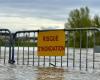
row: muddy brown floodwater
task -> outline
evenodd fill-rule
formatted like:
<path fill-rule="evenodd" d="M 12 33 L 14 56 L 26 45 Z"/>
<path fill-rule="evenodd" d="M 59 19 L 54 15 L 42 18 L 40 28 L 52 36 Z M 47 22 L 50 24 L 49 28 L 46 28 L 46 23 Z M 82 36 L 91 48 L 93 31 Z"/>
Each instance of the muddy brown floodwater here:
<path fill-rule="evenodd" d="M 64 69 L 60 68 L 51 68 L 47 67 L 49 68 L 38 68 L 38 73 L 37 80 L 64 80 Z"/>

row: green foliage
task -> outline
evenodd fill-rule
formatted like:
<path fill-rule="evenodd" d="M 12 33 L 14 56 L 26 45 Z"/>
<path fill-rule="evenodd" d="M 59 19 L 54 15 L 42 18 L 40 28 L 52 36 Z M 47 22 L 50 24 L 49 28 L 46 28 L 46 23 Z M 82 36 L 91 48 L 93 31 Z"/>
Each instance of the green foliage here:
<path fill-rule="evenodd" d="M 77 9 L 71 11 L 68 18 L 68 24 L 69 24 L 71 28 L 77 28 L 75 27 L 80 28 L 87 27 L 91 26 L 91 19 L 89 14 L 89 10 L 88 7 L 83 8 Z"/>
<path fill-rule="evenodd" d="M 65 23 L 65 28 L 70 28 L 68 27 L 73 28 L 86 28 L 95 27 L 99 28 L 100 26 L 100 17 L 97 15 L 95 15 L 93 19 L 90 17 L 90 11 L 88 7 L 83 7 L 79 9 L 75 9 L 73 10 L 69 13 L 68 21 L 69 22 Z M 83 48 L 87 47 L 87 43 L 86 45 L 87 41 L 87 33 L 86 32 L 82 32 L 82 33 L 81 35 L 79 30 L 78 32 L 75 32 L 75 47 L 80 47 L 80 35 L 82 39 L 81 47 Z M 92 35 L 88 36 L 89 40 L 88 44 L 89 43 L 88 47 L 93 47 L 93 36 L 92 32 L 90 32 L 91 34 Z M 69 36 L 70 40 L 70 45 L 69 43 L 70 47 L 74 47 L 74 42 L 73 35 L 71 35 Z M 100 45 L 100 40 L 99 42 L 100 39 L 96 39 L 96 40 L 98 44 L 96 45 Z M 96 32 L 96 38 L 100 37 L 99 36 Z"/>
<path fill-rule="evenodd" d="M 32 42 L 29 40 L 25 40 L 19 39 L 21 40 L 17 40 L 16 39 L 15 44 L 14 46 L 18 46 L 23 47 L 24 46 L 25 47 L 29 47 L 27 46 L 32 47 L 38 46 L 37 45 L 37 43 Z M 0 46 L 9 46 L 9 42 L 4 39 L 0 39 Z"/>
<path fill-rule="evenodd" d="M 5 46 L 5 42 L 4 41 L 0 41 L 0 46 Z"/>
<path fill-rule="evenodd" d="M 100 28 L 100 17 L 97 15 L 95 15 L 93 21 L 93 25 L 98 28 Z"/>
<path fill-rule="evenodd" d="M 35 47 L 37 44 L 33 42 L 30 42 L 30 40 L 26 40 L 20 39 L 21 40 L 16 40 L 15 42 L 15 46 L 20 46 L 29 47 L 27 46 L 31 47 Z"/>
<path fill-rule="evenodd" d="M 96 45 L 100 45 L 100 32 L 96 32 L 95 36 L 96 34 L 96 40 L 95 38 L 96 44 Z"/>
<path fill-rule="evenodd" d="M 9 45 L 9 41 L 3 38 L 2 37 L 1 35 L 0 37 L 1 37 L 0 40 L 0 46 L 8 46 Z"/>

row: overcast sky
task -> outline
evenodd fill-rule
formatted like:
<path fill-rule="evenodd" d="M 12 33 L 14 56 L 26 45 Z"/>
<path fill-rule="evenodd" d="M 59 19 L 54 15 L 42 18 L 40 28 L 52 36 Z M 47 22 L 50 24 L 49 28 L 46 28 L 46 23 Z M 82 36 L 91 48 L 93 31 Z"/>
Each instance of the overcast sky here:
<path fill-rule="evenodd" d="M 7 28 L 13 31 L 21 30 L 40 29 L 40 27 L 53 28 L 64 28 L 64 24 L 67 20 L 68 15 L 71 10 L 82 7 L 87 6 L 88 6 L 91 12 L 91 16 L 95 15 L 93 14 L 98 14 L 99 16 L 100 12 L 100 0 L 0 0 L 0 28 Z"/>

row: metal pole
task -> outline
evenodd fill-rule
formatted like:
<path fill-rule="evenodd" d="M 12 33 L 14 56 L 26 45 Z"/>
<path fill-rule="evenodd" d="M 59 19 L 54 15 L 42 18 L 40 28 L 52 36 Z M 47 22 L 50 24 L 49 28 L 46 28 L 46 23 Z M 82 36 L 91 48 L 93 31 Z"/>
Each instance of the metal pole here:
<path fill-rule="evenodd" d="M 43 66 L 45 67 L 45 55 L 44 58 L 44 62 Z"/>
<path fill-rule="evenodd" d="M 88 68 L 88 30 L 86 36 L 87 37 L 86 46 L 86 72 Z"/>
<path fill-rule="evenodd" d="M 73 69 L 75 66 L 75 43 L 76 45 L 75 40 L 76 34 L 75 36 L 75 31 L 73 32 L 74 36 L 73 34 L 74 45 L 73 54 Z"/>
<path fill-rule="evenodd" d="M 6 36 L 5 34 L 5 38 L 4 47 L 5 45 L 4 50 L 4 63 L 5 65 L 6 55 L 6 49 L 7 41 L 6 43 L 7 39 L 6 41 Z M 5 33 L 6 35 L 6 30 Z"/>
<path fill-rule="evenodd" d="M 33 38 L 34 36 L 33 41 L 34 45 L 33 50 L 33 67 L 34 65 L 34 60 L 35 48 L 36 47 L 35 42 L 35 33 L 34 31 L 34 35 Z"/>
<path fill-rule="evenodd" d="M 94 39 L 94 43 L 93 54 L 93 70 L 95 67 L 95 54 L 94 50 L 95 46 L 95 29 L 93 32 Z"/>
<path fill-rule="evenodd" d="M 29 40 L 31 39 L 28 39 L 28 57 L 27 65 L 29 65 L 29 53 L 30 55 L 29 48 L 29 42 L 30 44 Z M 28 38 L 30 37 L 30 33 L 29 32 Z"/>
<path fill-rule="evenodd" d="M 81 69 L 81 53 L 82 41 L 82 33 L 80 29 L 80 71 Z"/>
<path fill-rule="evenodd" d="M 69 60 L 68 62 L 69 56 L 69 46 L 70 36 L 70 32 L 68 32 L 67 41 L 67 68 L 69 66 L 68 64 Z"/>
<path fill-rule="evenodd" d="M 18 38 L 17 39 L 17 44 L 18 48 L 17 53 L 17 64 L 19 64 L 19 38 Z M 21 35 L 19 35 L 18 33 L 18 37 Z M 16 37 L 17 37 L 17 36 L 16 35 Z"/>
<path fill-rule="evenodd" d="M 15 39 L 15 35 L 12 34 L 12 57 L 11 64 L 14 64 L 15 63 L 14 56 L 14 51 Z"/>
<path fill-rule="evenodd" d="M 22 43 L 23 45 L 23 66 L 24 64 L 24 46 L 25 42 L 24 44 L 25 33 L 23 33 Z"/>

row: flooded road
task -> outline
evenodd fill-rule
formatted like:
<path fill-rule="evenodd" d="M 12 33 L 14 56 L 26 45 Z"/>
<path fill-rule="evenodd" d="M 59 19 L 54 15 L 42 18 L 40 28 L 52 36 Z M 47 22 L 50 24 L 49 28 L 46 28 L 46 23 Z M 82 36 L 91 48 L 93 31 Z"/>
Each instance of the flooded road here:
<path fill-rule="evenodd" d="M 0 68 L 0 80 L 100 80 L 100 54 L 95 54 L 95 69 L 93 69 L 93 50 L 88 50 L 88 55 L 87 66 L 88 68 L 86 72 L 86 52 L 83 48 L 81 58 L 82 58 L 81 60 L 82 64 L 81 62 L 81 68 L 82 68 L 80 71 L 80 57 L 79 53 L 80 55 L 80 50 L 76 49 L 75 56 L 75 66 L 73 69 L 73 49 L 69 49 L 69 54 L 70 52 L 69 57 L 69 65 L 67 68 L 67 53 L 63 58 L 62 69 L 60 65 L 61 65 L 61 57 L 57 57 L 56 64 L 57 67 L 56 68 L 51 65 L 49 68 L 48 56 L 47 58 L 46 56 L 45 67 L 43 67 L 43 63 L 44 63 L 42 56 L 40 59 L 40 65 L 38 68 L 38 64 L 37 62 L 38 60 L 36 56 L 35 61 L 35 66 L 32 66 L 31 56 L 30 58 L 29 65 L 27 65 L 27 57 L 26 60 L 26 64 L 22 65 L 22 61 L 21 61 L 22 59 L 21 54 L 20 56 L 19 63 L 20 64 L 15 63 L 14 65 L 11 65 L 7 63 L 8 60 L 6 59 L 6 64 L 4 64 L 2 59 L 0 61 L 1 61 Z M 55 64 L 55 59 L 53 56 L 51 59 L 52 64 Z M 23 50 L 20 50 L 20 54 L 23 53 L 21 51 Z M 30 51 L 30 57 L 32 52 L 30 49 L 31 53 Z M 27 56 L 27 52 L 25 56 L 26 58 Z M 17 54 L 17 49 L 16 52 Z M 9 57 L 5 57 L 7 58 Z M 17 59 L 17 56 L 16 57 Z"/>
<path fill-rule="evenodd" d="M 0 65 L 0 80 L 100 80 L 100 70 L 96 70 L 84 71 L 75 70 L 71 70 L 60 68 L 39 68 L 31 66 L 20 66 L 16 65 L 18 66 L 14 65 Z"/>

